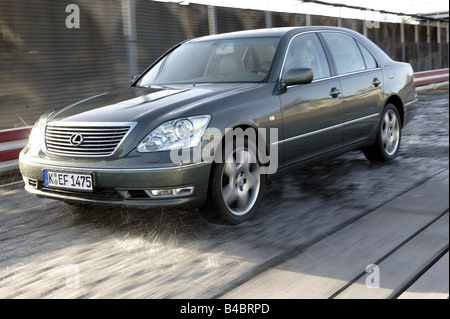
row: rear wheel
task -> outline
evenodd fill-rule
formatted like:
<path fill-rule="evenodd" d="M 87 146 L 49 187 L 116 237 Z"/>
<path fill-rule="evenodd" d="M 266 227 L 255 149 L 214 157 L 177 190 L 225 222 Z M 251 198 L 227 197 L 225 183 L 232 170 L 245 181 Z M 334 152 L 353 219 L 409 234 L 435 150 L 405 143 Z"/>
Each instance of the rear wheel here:
<path fill-rule="evenodd" d="M 259 206 L 264 190 L 265 177 L 260 171 L 260 165 L 257 159 L 256 148 L 252 142 L 248 141 L 246 146 L 236 147 L 230 152 L 224 156 L 222 163 L 216 163 L 213 169 L 210 186 L 211 188 L 210 195 L 205 206 L 200 209 L 204 217 L 211 221 L 215 222 L 231 224 L 237 224 L 253 217 Z"/>
<path fill-rule="evenodd" d="M 377 134 L 376 140 L 374 144 L 362 150 L 363 151 L 367 159 L 376 162 L 387 162 L 393 160 L 398 155 L 401 139 L 401 122 L 399 114 L 396 107 L 392 104 L 387 104 L 383 111 Z"/>

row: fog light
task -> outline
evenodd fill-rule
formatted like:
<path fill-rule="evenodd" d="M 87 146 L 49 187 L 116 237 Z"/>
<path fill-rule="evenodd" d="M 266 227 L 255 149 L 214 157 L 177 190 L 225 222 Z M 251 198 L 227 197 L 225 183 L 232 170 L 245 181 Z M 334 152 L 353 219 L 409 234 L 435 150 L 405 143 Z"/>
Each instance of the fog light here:
<path fill-rule="evenodd" d="M 151 196 L 156 197 L 169 197 L 173 196 L 173 189 L 161 189 L 159 190 L 151 190 Z"/>
<path fill-rule="evenodd" d="M 184 187 L 171 189 L 165 188 L 167 189 L 161 189 L 145 190 L 145 191 L 150 197 L 155 198 L 166 198 L 179 197 L 188 196 L 192 194 L 194 190 L 194 186 L 190 186 L 188 187 Z"/>

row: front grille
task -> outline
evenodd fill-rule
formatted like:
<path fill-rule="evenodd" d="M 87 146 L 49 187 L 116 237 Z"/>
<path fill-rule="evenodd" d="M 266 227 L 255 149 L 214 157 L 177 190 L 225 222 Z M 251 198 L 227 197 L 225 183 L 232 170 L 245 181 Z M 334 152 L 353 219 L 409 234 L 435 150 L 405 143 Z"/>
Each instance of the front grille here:
<path fill-rule="evenodd" d="M 86 125 L 72 125 L 53 123 L 48 123 L 45 135 L 45 140 L 47 151 L 54 154 L 70 156 L 107 156 L 112 154 L 134 125 L 134 123 L 121 123 L 124 125 L 111 125 L 86 123 Z"/>

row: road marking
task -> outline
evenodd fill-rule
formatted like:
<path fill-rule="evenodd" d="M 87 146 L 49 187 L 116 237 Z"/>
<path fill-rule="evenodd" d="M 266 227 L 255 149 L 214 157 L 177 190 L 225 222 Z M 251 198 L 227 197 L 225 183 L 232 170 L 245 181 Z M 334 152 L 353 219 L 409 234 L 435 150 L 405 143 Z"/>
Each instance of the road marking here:
<path fill-rule="evenodd" d="M 24 182 L 23 181 L 23 179 L 22 181 L 11 182 L 11 183 L 0 185 L 0 188 L 5 187 L 6 187 L 19 184 Z"/>

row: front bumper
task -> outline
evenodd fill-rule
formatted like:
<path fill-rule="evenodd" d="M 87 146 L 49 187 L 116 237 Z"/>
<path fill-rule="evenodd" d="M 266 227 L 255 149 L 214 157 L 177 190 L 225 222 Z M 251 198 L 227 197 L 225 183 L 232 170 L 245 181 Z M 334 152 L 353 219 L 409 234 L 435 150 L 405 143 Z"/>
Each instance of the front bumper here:
<path fill-rule="evenodd" d="M 133 166 L 133 161 L 127 160 L 125 166 L 123 162 L 73 162 L 68 159 L 66 162 L 54 160 L 28 152 L 30 147 L 26 147 L 20 154 L 19 161 L 20 170 L 24 178 L 26 191 L 36 196 L 61 200 L 67 202 L 154 207 L 199 207 L 206 201 L 211 164 L 206 162 L 194 163 L 174 166 L 148 165 L 143 168 L 141 164 Z M 88 192 L 46 187 L 44 183 L 43 170 L 57 171 L 66 173 L 93 174 L 93 192 Z M 168 190 L 178 188 L 188 188 L 193 192 L 183 192 L 176 196 L 151 196 L 151 190 Z"/>

